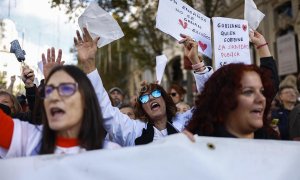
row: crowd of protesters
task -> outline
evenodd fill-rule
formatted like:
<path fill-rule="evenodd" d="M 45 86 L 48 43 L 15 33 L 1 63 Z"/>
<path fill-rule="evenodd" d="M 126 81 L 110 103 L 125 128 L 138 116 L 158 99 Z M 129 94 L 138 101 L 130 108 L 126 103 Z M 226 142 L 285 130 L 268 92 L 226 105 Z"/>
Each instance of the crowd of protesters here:
<path fill-rule="evenodd" d="M 82 69 L 73 65 L 64 65 L 61 49 L 55 54 L 55 48 L 48 49 L 46 55 L 42 54 L 45 78 L 38 88 L 34 83 L 34 74 L 30 67 L 24 66 L 21 75 L 26 89 L 26 100 L 14 96 L 10 90 L 0 90 L 0 154 L 1 158 L 29 156 L 40 154 L 75 154 L 86 151 L 106 148 L 110 149 L 147 144 L 175 133 L 184 133 L 193 141 L 193 134 L 204 136 L 239 138 L 262 139 L 293 140 L 300 140 L 300 124 L 297 85 L 280 83 L 275 62 L 270 52 L 264 36 L 256 31 L 250 33 L 250 38 L 260 57 L 260 66 L 239 63 L 225 65 L 214 72 L 212 67 L 205 65 L 201 55 L 198 51 L 198 44 L 190 37 L 182 34 L 180 43 L 184 49 L 184 55 L 191 63 L 198 93 L 196 101 L 191 105 L 184 101 L 186 90 L 179 84 L 173 84 L 166 90 L 156 82 L 143 82 L 133 104 L 124 103 L 124 91 L 116 86 L 107 92 L 96 67 L 97 38 L 93 39 L 85 27 L 82 34 L 77 30 L 74 40 L 78 55 L 78 61 Z"/>

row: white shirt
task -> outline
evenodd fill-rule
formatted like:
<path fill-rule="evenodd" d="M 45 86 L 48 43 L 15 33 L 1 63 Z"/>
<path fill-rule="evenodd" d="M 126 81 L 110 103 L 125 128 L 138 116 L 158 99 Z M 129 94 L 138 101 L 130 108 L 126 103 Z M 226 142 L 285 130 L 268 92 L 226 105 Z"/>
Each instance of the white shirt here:
<path fill-rule="evenodd" d="M 1 147 L 0 148 L 0 157 L 4 158 L 21 157 L 36 155 L 39 153 L 42 135 L 43 126 L 41 125 L 39 126 L 33 125 L 27 122 L 21 121 L 17 119 L 13 119 L 14 125 L 13 135 L 9 149 L 5 149 Z M 55 150 L 54 154 L 75 154 L 86 151 L 86 150 L 78 146 L 68 147 L 70 148 L 61 147 L 57 146 Z M 103 148 L 106 149 L 112 149 L 121 148 L 118 144 L 110 142 L 104 141 Z"/>
<path fill-rule="evenodd" d="M 104 127 L 108 133 L 111 140 L 117 143 L 122 146 L 135 146 L 135 139 L 141 136 L 144 128 L 146 129 L 147 127 L 146 123 L 140 120 L 134 120 L 130 119 L 127 115 L 123 114 L 118 108 L 112 106 L 108 95 L 105 89 L 104 89 L 102 81 L 97 70 L 95 70 L 87 75 L 91 82 L 93 86 L 97 96 L 101 109 L 104 121 Z M 172 118 L 173 125 L 179 132 L 183 131 L 192 114 L 191 110 L 190 110 L 182 114 L 177 114 Z M 204 73 L 198 74 L 194 74 L 196 82 L 198 92 L 201 92 L 203 88 L 205 83 L 213 72 L 211 67 L 208 67 Z M 161 137 L 158 131 L 154 131 L 154 140 Z"/>

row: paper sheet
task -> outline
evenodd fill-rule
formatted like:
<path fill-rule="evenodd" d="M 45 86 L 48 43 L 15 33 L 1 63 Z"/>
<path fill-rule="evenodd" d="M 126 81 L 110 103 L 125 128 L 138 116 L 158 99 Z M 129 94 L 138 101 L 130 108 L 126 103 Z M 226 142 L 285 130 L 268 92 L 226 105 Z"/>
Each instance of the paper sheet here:
<path fill-rule="evenodd" d="M 96 37 L 100 37 L 100 39 L 97 44 L 98 48 L 102 47 L 124 36 L 124 34 L 121 29 L 116 20 L 107 12 L 100 7 L 96 2 L 95 2 L 90 3 L 90 4 L 79 18 L 78 23 L 83 33 L 83 27 L 86 27 L 94 40 Z"/>

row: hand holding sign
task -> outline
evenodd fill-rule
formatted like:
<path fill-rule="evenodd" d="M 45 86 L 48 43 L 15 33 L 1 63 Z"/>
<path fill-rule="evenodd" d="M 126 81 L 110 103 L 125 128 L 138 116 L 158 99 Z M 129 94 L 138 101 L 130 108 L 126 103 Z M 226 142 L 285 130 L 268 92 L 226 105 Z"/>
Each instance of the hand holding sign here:
<path fill-rule="evenodd" d="M 258 50 L 258 53 L 261 58 L 264 57 L 270 57 L 271 55 L 270 50 L 269 52 L 268 44 L 265 39 L 263 35 L 256 31 L 252 31 L 254 32 L 250 32 L 250 38 L 251 40 Z"/>
<path fill-rule="evenodd" d="M 182 34 L 179 35 L 183 38 L 183 39 L 179 41 L 180 44 L 184 44 L 184 56 L 185 56 L 190 60 L 192 64 L 195 64 L 199 63 L 198 52 L 198 43 L 190 37 L 186 35 Z"/>
<path fill-rule="evenodd" d="M 210 19 L 201 13 L 197 11 L 185 3 L 179 0 L 174 1 L 160 0 L 156 20 L 156 27 L 162 31 L 170 35 L 179 41 L 181 40 L 180 34 L 184 34 L 188 35 L 194 39 L 198 44 L 198 51 L 207 56 L 211 58 L 212 57 L 211 34 L 211 30 Z"/>
<path fill-rule="evenodd" d="M 265 44 L 266 42 L 265 38 L 260 33 L 256 31 L 252 31 L 251 33 L 250 31 L 250 38 L 252 42 L 252 44 L 253 42 L 255 46 L 258 46 L 262 44 Z"/>

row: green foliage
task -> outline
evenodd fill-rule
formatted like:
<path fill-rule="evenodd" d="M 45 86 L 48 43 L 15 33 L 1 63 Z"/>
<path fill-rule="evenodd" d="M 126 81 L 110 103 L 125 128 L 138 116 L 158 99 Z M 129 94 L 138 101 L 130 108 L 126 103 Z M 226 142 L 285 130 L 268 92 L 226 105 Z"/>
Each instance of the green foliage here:
<path fill-rule="evenodd" d="M 109 88 L 114 84 L 120 87 L 126 87 L 127 81 L 126 79 L 130 79 L 129 64 L 135 61 L 137 68 L 142 71 L 146 68 L 150 68 L 151 69 L 155 67 L 155 57 L 162 54 L 163 44 L 168 42 L 169 36 L 166 36 L 160 31 L 155 28 L 157 7 L 159 0 L 98 0 L 98 3 L 102 8 L 111 13 L 118 22 L 122 29 L 125 35 L 122 39 L 118 40 L 119 46 L 121 48 L 117 48 L 116 42 L 111 44 L 111 53 L 108 53 L 108 45 L 99 50 L 98 57 L 99 60 L 97 66 L 102 76 L 104 83 Z M 210 17 L 213 16 L 221 0 L 185 0 L 185 2 L 191 6 L 200 10 Z M 74 18 L 74 12 L 79 8 L 85 7 L 90 0 L 51 0 L 52 7 L 59 7 L 63 6 L 67 7 L 66 13 L 70 15 L 70 19 Z M 111 54 L 111 62 L 109 62 L 109 54 Z M 120 69 L 115 67 L 118 66 L 123 67 Z M 111 65 L 114 68 L 110 68 Z"/>

